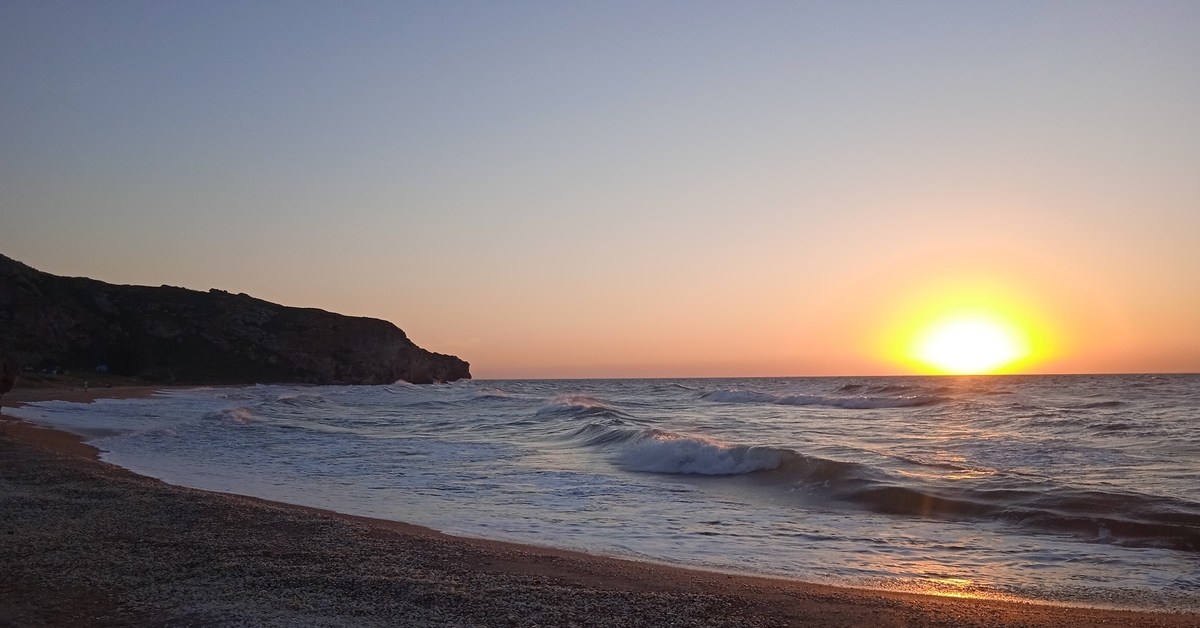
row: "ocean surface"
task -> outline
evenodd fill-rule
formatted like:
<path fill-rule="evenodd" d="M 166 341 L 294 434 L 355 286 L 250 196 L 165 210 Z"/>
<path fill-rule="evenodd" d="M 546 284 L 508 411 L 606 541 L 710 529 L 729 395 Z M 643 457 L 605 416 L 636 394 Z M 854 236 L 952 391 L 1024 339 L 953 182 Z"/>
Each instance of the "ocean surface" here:
<path fill-rule="evenodd" d="M 266 386 L 164 392 L 147 399 L 37 403 L 5 413 L 80 434 L 103 451 L 104 460 L 172 483 L 420 524 L 455 534 L 583 550 L 592 553 L 862 587 L 1132 608 L 1200 610 L 1200 376 L 1196 375 L 1049 376 L 473 381 L 431 386 L 328 387 Z"/>

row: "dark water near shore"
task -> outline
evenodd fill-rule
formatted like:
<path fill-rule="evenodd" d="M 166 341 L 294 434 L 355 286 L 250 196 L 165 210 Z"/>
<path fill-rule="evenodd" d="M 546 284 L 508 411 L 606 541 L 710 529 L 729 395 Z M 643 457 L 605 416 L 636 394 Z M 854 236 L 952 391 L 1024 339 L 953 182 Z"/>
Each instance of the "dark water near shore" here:
<path fill-rule="evenodd" d="M 84 434 L 114 463 L 176 483 L 427 525 L 444 531 L 692 565 L 862 586 L 1142 608 L 1200 609 L 1200 375 L 1138 375 L 1134 376 L 1050 376 L 518 381 L 474 381 L 441 386 L 333 387 L 270 386 L 177 392 L 142 400 L 107 400 L 91 405 L 48 402 L 6 412 Z"/>

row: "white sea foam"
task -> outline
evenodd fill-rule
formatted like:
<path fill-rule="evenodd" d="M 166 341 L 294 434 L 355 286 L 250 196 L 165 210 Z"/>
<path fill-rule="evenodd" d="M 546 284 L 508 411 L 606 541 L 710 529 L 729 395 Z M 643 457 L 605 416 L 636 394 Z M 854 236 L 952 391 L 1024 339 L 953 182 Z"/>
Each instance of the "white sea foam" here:
<path fill-rule="evenodd" d="M 252 412 L 248 408 L 240 407 L 222 410 L 222 414 L 236 422 L 244 424 L 255 422 L 255 418 Z"/>

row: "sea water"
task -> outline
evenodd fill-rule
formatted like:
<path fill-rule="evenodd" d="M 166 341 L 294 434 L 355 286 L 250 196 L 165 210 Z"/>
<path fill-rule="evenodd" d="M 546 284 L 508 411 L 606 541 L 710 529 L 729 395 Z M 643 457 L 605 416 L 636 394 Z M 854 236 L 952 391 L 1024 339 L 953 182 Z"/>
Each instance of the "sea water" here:
<path fill-rule="evenodd" d="M 1134 375 L 1130 376 L 1048 376 L 471 381 L 429 386 L 262 386 L 162 392 L 146 399 L 35 403 L 6 413 L 83 435 L 107 461 L 171 483 L 419 524 L 454 534 L 566 548 L 608 555 L 862 587 L 1131 608 L 1200 610 L 1200 375 Z"/>

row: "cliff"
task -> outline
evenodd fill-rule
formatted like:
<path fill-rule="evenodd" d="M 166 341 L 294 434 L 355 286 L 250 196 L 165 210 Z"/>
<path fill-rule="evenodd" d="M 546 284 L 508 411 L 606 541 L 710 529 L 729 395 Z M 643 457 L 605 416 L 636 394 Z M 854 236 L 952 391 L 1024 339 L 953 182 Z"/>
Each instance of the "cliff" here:
<path fill-rule="evenodd" d="M 206 293 L 182 288 L 116 285 L 90 279 L 62 277 L 45 273 L 0 255 L 0 359 L 6 358 L 17 367 L 56 368 L 90 372 L 101 371 L 157 382 L 216 383 L 264 383 L 389 384 L 399 380 L 415 383 L 447 382 L 471 377 L 468 363 L 454 356 L 430 352 L 415 345 L 398 327 L 384 320 L 341 315 L 321 310 L 281 306 L 245 295 L 212 290 Z"/>

